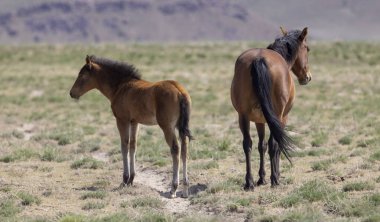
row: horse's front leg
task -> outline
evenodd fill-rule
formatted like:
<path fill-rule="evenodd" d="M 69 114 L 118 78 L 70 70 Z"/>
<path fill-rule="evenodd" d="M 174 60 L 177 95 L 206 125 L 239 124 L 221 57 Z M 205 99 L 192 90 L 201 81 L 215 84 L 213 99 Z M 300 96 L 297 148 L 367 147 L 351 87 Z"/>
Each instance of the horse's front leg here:
<path fill-rule="evenodd" d="M 130 167 L 130 171 L 129 178 L 127 182 L 127 185 L 133 185 L 133 181 L 135 176 L 135 159 L 136 145 L 138 130 L 138 123 L 133 122 L 131 123 L 130 132 L 130 146 L 129 153 Z"/>
<path fill-rule="evenodd" d="M 117 126 L 120 134 L 121 144 L 121 151 L 123 158 L 123 182 L 121 183 L 121 187 L 127 185 L 130 177 L 130 169 L 129 158 L 129 154 L 130 128 L 130 123 L 129 121 L 125 121 L 118 118 L 117 119 Z"/>

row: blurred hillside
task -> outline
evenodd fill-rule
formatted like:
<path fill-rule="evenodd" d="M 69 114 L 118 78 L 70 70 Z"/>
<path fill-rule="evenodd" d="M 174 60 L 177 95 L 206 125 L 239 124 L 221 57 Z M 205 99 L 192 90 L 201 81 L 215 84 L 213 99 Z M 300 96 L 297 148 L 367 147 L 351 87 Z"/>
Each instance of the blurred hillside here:
<path fill-rule="evenodd" d="M 281 24 L 287 28 L 301 28 L 308 25 L 311 32 L 311 38 L 317 40 L 380 40 L 379 12 L 380 8 L 380 1 L 374 0 L 365 0 L 361 1 L 351 0 L 313 0 L 309 1 L 297 0 L 278 1 L 274 0 L 196 0 L 192 1 L 178 0 L 78 0 L 65 1 L 61 0 L 2 0 L 0 4 L 0 44 L 44 42 L 51 43 L 80 42 L 86 43 L 101 42 L 125 42 L 200 41 L 271 40 L 280 33 L 278 28 Z"/>

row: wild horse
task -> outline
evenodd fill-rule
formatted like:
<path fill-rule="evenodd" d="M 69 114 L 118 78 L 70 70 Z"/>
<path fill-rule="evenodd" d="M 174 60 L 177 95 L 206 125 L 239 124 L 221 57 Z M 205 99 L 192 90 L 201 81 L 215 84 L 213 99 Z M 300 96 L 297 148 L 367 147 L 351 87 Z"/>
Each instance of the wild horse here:
<path fill-rule="evenodd" d="M 247 190 L 255 188 L 251 172 L 251 162 L 250 158 L 252 146 L 252 141 L 250 135 L 250 121 L 255 123 L 259 139 L 258 148 L 260 155 L 259 179 L 256 185 L 261 185 L 265 184 L 264 155 L 267 149 L 267 145 L 264 141 L 265 135 L 265 123 L 269 124 L 270 134 L 268 143 L 271 166 L 271 186 L 279 185 L 279 163 L 280 153 L 281 151 L 290 162 L 289 152 L 294 145 L 291 139 L 286 133 L 284 128 L 295 97 L 295 86 L 290 71 L 294 73 L 301 85 L 306 85 L 311 79 L 311 75 L 308 64 L 308 54 L 309 48 L 306 41 L 308 29 L 299 30 L 295 30 L 287 32 L 281 28 L 283 35 L 277 39 L 265 49 L 261 48 L 250 49 L 242 53 L 237 59 L 235 66 L 235 73 L 232 81 L 231 92 L 231 99 L 234 107 L 238 113 L 240 129 L 243 135 L 243 145 L 246 161 L 246 183 L 244 188 Z"/>
<path fill-rule="evenodd" d="M 187 174 L 187 151 L 188 143 L 186 137 L 192 138 L 189 126 L 191 103 L 190 95 L 179 83 L 172 81 L 149 82 L 141 79 L 141 75 L 132 65 L 93 56 L 86 56 L 86 63 L 81 69 L 75 82 L 70 92 L 71 97 L 77 99 L 91 89 L 97 89 L 106 97 L 110 100 L 113 113 L 116 119 L 117 125 L 120 135 L 124 169 L 122 186 L 128 185 L 132 185 L 135 175 L 135 154 L 138 128 L 138 124 L 153 125 L 158 124 L 164 133 L 166 141 L 170 148 L 173 161 L 173 177 L 170 194 L 173 199 L 176 195 L 176 191 L 179 183 L 179 156 L 181 155 L 183 166 L 183 181 L 184 187 L 182 196 L 187 198 L 188 194 L 189 181 Z M 181 148 L 179 146 L 175 132 L 176 127 L 178 130 L 181 143 Z"/>

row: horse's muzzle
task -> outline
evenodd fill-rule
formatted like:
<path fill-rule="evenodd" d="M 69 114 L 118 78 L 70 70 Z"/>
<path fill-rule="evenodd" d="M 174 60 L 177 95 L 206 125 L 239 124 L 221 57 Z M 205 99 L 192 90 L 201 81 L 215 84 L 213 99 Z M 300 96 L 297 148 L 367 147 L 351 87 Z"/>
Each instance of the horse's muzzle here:
<path fill-rule="evenodd" d="M 71 90 L 70 93 L 70 97 L 74 99 L 79 99 L 79 96 L 75 95 Z"/>
<path fill-rule="evenodd" d="M 309 72 L 308 71 L 306 78 L 301 80 L 299 78 L 299 84 L 302 85 L 306 85 L 311 81 L 312 77 L 311 73 Z"/>

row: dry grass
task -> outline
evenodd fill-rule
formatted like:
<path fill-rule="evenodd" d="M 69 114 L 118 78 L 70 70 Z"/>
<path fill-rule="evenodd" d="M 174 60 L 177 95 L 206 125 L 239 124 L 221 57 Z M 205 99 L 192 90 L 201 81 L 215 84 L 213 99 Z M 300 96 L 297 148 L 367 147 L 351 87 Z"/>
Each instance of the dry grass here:
<path fill-rule="evenodd" d="M 0 114 L 0 221 L 24 221 L 43 220 L 52 221 L 217 221 L 231 220 L 276 221 L 375 221 L 379 218 L 380 158 L 378 148 L 380 144 L 380 87 L 379 78 L 380 45 L 365 43 L 312 43 L 310 61 L 314 78 L 310 85 L 303 87 L 297 85 L 297 99 L 290 115 L 288 128 L 301 148 L 293 156 L 294 166 L 283 160 L 281 166 L 281 186 L 272 189 L 269 185 L 258 187 L 252 192 L 243 191 L 245 167 L 237 116 L 230 103 L 229 90 L 235 58 L 244 50 L 252 46 L 265 47 L 266 43 L 256 43 L 144 45 L 48 46 L 0 46 L 0 103 L 2 107 Z M 191 125 L 196 140 L 191 143 L 189 164 L 192 196 L 187 200 L 181 199 L 169 200 L 164 196 L 170 184 L 171 166 L 170 150 L 166 145 L 158 127 L 141 127 L 138 143 L 137 158 L 137 172 L 135 186 L 115 191 L 121 181 L 122 164 L 117 129 L 107 100 L 98 92 L 94 91 L 87 94 L 78 102 L 71 101 L 68 94 L 87 53 L 127 61 L 136 65 L 147 80 L 176 79 L 186 86 L 192 96 L 193 106 Z M 258 172 L 258 152 L 252 152 L 253 171 Z M 257 144 L 257 135 L 252 127 L 253 144 Z M 270 174 L 268 158 L 266 164 L 268 182 Z"/>

